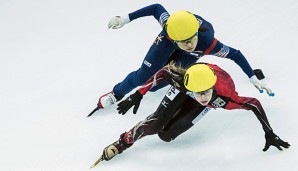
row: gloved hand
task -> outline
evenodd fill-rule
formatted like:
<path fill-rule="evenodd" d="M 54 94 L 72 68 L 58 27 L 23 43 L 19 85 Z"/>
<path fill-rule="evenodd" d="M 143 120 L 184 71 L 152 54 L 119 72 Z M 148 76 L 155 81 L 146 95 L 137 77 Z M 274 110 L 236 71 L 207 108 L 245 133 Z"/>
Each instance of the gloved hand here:
<path fill-rule="evenodd" d="M 272 145 L 279 149 L 280 150 L 282 150 L 281 146 L 285 148 L 289 148 L 290 144 L 287 142 L 285 142 L 278 137 L 278 136 L 274 134 L 272 130 L 265 133 L 265 135 L 266 141 L 265 146 L 263 150 L 263 151 L 267 151 L 271 145 Z"/>
<path fill-rule="evenodd" d="M 264 88 L 269 96 L 273 96 L 275 95 L 269 87 L 267 87 L 267 85 L 261 81 L 257 79 L 257 78 L 255 75 L 250 78 L 250 82 L 258 89 L 260 93 L 263 93 L 263 90 Z"/>
<path fill-rule="evenodd" d="M 129 18 L 128 16 L 124 17 L 118 16 L 114 16 L 116 17 L 111 18 L 108 24 L 108 28 L 110 29 L 110 28 L 114 29 L 118 29 L 122 27 L 126 24 L 130 22 Z"/>
<path fill-rule="evenodd" d="M 141 101 L 143 97 L 143 95 L 138 91 L 136 91 L 136 92 L 128 97 L 124 100 L 119 103 L 118 106 L 117 111 L 118 109 L 118 113 L 123 115 L 133 106 L 134 106 L 133 111 L 133 112 L 135 115 L 139 107 Z"/>

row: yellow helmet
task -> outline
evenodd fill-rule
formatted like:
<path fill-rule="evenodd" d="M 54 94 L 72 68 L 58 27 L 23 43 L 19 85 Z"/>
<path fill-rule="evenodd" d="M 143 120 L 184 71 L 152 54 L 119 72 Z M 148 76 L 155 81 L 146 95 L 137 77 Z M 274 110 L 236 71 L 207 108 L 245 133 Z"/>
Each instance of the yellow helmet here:
<path fill-rule="evenodd" d="M 205 64 L 195 64 L 187 69 L 185 74 L 184 77 L 184 85 L 189 91 L 196 92 L 201 92 L 209 89 L 213 87 L 215 84 L 217 80 L 217 77 L 214 72 L 210 67 Z"/>
<path fill-rule="evenodd" d="M 191 13 L 187 11 L 179 11 L 174 13 L 168 18 L 168 19 L 166 23 L 166 30 L 168 35 L 172 40 L 181 41 L 188 39 L 195 35 L 199 28 L 199 23 L 195 16 Z"/>

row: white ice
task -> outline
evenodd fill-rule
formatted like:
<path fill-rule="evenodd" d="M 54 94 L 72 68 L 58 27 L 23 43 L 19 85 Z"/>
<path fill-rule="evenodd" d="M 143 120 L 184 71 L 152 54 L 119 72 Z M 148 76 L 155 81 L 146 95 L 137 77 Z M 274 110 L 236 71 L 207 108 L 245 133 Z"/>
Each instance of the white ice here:
<path fill-rule="evenodd" d="M 160 26 L 153 17 L 140 18 L 117 30 L 109 30 L 107 26 L 109 19 L 116 15 L 125 15 L 144 6 L 155 3 L 156 1 L 109 0 L 104 2 L 99 0 L 0 0 L 0 136 L 0 171 L 86 171 L 102 153 L 103 148 L 118 139 L 121 133 L 128 130 L 155 110 L 167 89 L 167 87 L 155 93 L 149 93 L 144 97 L 137 115 L 133 115 L 131 110 L 124 116 L 118 115 L 115 106 L 97 112 L 90 118 L 85 117 L 95 107 L 99 96 L 109 91 L 131 71 L 137 69 L 141 64 L 144 57 L 160 30 Z M 298 139 L 296 99 L 297 95 L 297 61 L 298 0 L 238 0 L 180 1 L 166 0 L 161 2 L 170 13 L 179 10 L 188 10 L 202 16 L 213 24 L 217 37 L 221 42 L 241 50 L 254 69 L 261 68 L 266 76 L 265 83 L 277 94 L 274 98 L 258 92 L 238 66 L 233 61 L 207 56 L 201 60 L 217 64 L 231 74 L 234 79 L 239 94 L 243 96 L 252 96 L 258 98 L 264 107 L 275 133 L 293 146 L 280 152 L 273 146 L 266 152 L 261 151 L 265 143 L 264 133 L 259 122 L 252 112 L 241 110 L 228 111 L 219 109 L 211 111 L 191 129 L 170 143 L 163 142 L 156 135 L 146 137 L 122 154 L 91 170 L 120 171 L 124 170 L 161 171 L 178 171 L 195 170 L 214 171 L 225 170 L 230 171 L 273 170 L 298 171 Z"/>

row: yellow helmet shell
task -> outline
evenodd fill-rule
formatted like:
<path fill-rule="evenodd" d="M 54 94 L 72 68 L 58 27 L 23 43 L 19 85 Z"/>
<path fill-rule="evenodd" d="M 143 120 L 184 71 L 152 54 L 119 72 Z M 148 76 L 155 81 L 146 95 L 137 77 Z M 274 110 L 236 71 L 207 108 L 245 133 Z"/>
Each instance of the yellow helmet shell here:
<path fill-rule="evenodd" d="M 213 87 L 215 84 L 217 80 L 217 77 L 214 72 L 210 67 L 205 64 L 195 64 L 186 70 L 186 72 L 184 76 L 184 85 L 187 90 L 194 92 L 201 92 L 209 89 Z"/>
<path fill-rule="evenodd" d="M 199 27 L 199 23 L 196 17 L 191 13 L 187 11 L 178 11 L 174 13 L 168 18 L 168 19 L 166 23 L 166 30 L 169 37 L 173 40 L 180 41 L 188 39 L 192 37 L 197 32 L 198 32 Z"/>

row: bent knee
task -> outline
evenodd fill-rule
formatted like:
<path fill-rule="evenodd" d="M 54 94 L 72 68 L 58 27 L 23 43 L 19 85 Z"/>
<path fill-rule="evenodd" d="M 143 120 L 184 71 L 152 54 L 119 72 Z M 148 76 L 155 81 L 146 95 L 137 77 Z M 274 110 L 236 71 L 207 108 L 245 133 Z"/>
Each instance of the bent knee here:
<path fill-rule="evenodd" d="M 158 134 L 159 138 L 164 141 L 167 142 L 169 142 L 173 140 L 178 136 L 173 134 L 174 133 L 165 132 L 161 132 L 159 133 Z"/>

